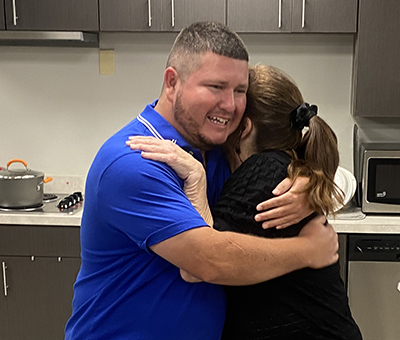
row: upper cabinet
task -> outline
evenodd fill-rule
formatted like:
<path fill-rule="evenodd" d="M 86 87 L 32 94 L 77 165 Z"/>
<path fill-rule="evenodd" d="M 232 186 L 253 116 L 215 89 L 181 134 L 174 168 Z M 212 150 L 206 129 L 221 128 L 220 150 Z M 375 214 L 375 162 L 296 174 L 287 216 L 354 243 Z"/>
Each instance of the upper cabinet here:
<path fill-rule="evenodd" d="M 225 23 L 226 4 L 226 0 L 168 0 L 164 2 L 166 6 L 165 11 L 167 19 L 164 30 L 171 31 L 179 31 L 183 28 L 186 27 L 195 22 L 204 21 L 213 21 Z M 171 13 L 171 20 L 168 19 L 168 13 Z"/>
<path fill-rule="evenodd" d="M 387 0 L 383 1 L 369 0 L 360 0 L 359 7 L 359 12 L 358 35 L 356 42 L 354 66 L 353 111 L 354 116 L 367 117 L 400 117 L 400 110 L 397 101 L 400 96 L 400 41 L 399 37 L 400 29 L 400 1 L 396 0 Z"/>
<path fill-rule="evenodd" d="M 100 31 L 178 31 L 196 21 L 214 21 L 225 22 L 225 15 L 226 11 L 225 4 L 226 0 L 99 0 L 100 12 Z"/>
<path fill-rule="evenodd" d="M 227 0 L 227 25 L 237 32 L 291 32 L 291 0 L 254 0 L 250 1 L 246 0 Z"/>
<path fill-rule="evenodd" d="M 99 31 L 98 18 L 98 0 L 3 0 L 4 2 L 6 30 L 30 30 L 53 31 Z"/>
<path fill-rule="evenodd" d="M 358 0 L 292 0 L 293 4 L 292 21 L 292 32 L 303 32 L 326 33 L 332 32 L 339 33 L 355 33 L 357 29 L 357 12 Z"/>
<path fill-rule="evenodd" d="M 162 12 L 161 10 L 162 0 L 99 0 L 100 20 L 100 31 L 160 31 L 162 27 Z"/>
<path fill-rule="evenodd" d="M 233 29 L 239 32 L 301 32 L 324 33 L 355 33 L 357 20 L 357 6 L 358 0 L 254 0 L 250 1 L 246 0 L 227 0 L 227 23 Z"/>
<path fill-rule="evenodd" d="M 4 10 L 4 0 L 0 0 L 0 30 L 4 30 L 5 29 Z"/>

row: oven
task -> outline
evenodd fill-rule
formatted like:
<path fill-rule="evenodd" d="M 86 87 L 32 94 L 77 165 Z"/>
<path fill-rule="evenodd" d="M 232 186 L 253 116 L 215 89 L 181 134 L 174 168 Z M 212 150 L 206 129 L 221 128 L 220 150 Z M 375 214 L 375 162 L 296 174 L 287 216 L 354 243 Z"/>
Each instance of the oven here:
<path fill-rule="evenodd" d="M 353 316 L 360 328 L 364 340 L 395 340 L 399 339 L 400 329 L 400 323 L 399 319 L 400 311 L 400 235 L 361 234 L 349 235 L 348 291 L 349 303 Z"/>

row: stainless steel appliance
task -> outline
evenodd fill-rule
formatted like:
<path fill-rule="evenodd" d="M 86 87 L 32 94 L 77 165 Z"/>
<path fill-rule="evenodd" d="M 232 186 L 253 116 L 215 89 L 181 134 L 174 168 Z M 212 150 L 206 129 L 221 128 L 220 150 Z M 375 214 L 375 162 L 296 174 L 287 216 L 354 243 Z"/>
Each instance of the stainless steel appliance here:
<path fill-rule="evenodd" d="M 389 213 L 400 214 L 400 143 L 361 143 L 358 159 L 358 171 L 355 173 L 358 184 L 358 199 L 361 210 L 365 213 Z"/>
<path fill-rule="evenodd" d="M 349 242 L 348 290 L 349 302 L 354 318 L 358 324 L 363 335 L 363 340 L 399 340 L 400 334 L 400 235 L 349 235 Z"/>

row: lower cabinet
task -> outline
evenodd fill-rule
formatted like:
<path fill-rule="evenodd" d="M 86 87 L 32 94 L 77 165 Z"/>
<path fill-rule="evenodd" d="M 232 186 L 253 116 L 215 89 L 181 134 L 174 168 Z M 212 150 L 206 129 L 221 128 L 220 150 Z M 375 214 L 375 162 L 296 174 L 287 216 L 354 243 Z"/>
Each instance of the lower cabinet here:
<path fill-rule="evenodd" d="M 73 285 L 80 267 L 79 246 L 79 228 L 54 226 L 55 227 L 21 226 L 0 226 L 0 262 L 2 274 L 2 280 L 0 296 L 0 339 L 13 340 L 63 340 L 65 325 L 71 314 L 71 306 L 73 295 Z M 72 244 L 76 243 L 74 247 L 65 250 L 65 244 Z M 29 254 L 33 249 L 37 249 L 37 255 L 33 253 Z"/>

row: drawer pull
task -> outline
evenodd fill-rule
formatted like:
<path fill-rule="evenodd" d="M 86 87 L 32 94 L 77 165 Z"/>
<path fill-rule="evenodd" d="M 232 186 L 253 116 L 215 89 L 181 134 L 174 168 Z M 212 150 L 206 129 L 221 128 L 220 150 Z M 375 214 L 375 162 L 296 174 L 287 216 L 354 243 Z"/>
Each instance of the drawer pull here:
<path fill-rule="evenodd" d="M 5 262 L 2 262 L 2 266 L 3 282 L 4 292 L 4 296 L 8 296 L 8 288 L 9 288 L 7 284 L 6 273 L 6 271 L 7 267 Z"/>

